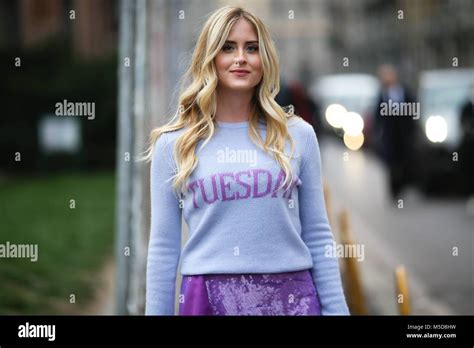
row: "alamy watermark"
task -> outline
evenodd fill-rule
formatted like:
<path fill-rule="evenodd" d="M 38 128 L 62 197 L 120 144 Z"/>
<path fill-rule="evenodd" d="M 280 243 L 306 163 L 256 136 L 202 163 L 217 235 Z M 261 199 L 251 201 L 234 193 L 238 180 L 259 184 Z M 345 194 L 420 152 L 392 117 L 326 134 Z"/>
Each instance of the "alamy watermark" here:
<path fill-rule="evenodd" d="M 325 245 L 325 257 L 352 258 L 357 258 L 358 262 L 364 261 L 365 257 L 365 244 L 337 244 L 333 241 L 332 245 Z"/>
<path fill-rule="evenodd" d="M 217 150 L 217 163 L 246 163 L 252 166 L 256 166 L 257 162 L 257 150 L 235 150 L 225 147 L 225 150 Z"/>
<path fill-rule="evenodd" d="M 38 244 L 13 244 L 8 241 L 4 244 L 0 244 L 0 258 L 29 258 L 31 262 L 36 262 L 38 259 Z"/>
<path fill-rule="evenodd" d="M 87 120 L 95 120 L 95 102 L 68 102 L 66 99 L 61 102 L 55 104 L 56 109 L 55 112 L 56 116 L 87 116 Z"/>
<path fill-rule="evenodd" d="M 50 341 L 55 341 L 55 324 L 47 324 L 41 325 L 35 324 L 31 324 L 27 321 L 24 325 L 19 325 L 18 330 L 18 338 L 46 338 Z"/>
<path fill-rule="evenodd" d="M 380 103 L 380 116 L 407 116 L 411 117 L 415 120 L 418 120 L 420 117 L 420 103 L 414 102 L 394 102 L 390 98 L 389 101 Z"/>

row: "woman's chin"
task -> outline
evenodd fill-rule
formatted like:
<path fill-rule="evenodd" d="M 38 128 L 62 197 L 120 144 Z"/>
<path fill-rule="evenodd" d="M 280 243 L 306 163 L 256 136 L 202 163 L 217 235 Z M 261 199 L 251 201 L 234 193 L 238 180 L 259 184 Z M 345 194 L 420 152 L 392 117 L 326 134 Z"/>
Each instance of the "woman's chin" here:
<path fill-rule="evenodd" d="M 231 90 L 238 92 L 243 92 L 253 90 L 254 86 L 250 85 L 252 84 L 244 83 L 232 83 L 227 86 L 228 89 Z"/>

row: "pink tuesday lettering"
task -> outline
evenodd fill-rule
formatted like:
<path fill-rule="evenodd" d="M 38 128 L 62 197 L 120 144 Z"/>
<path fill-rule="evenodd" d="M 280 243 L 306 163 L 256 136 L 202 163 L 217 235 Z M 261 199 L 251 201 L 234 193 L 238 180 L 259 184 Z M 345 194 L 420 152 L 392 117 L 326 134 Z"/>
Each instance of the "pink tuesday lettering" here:
<path fill-rule="evenodd" d="M 193 204 L 194 208 L 199 208 L 198 202 L 209 205 L 219 201 L 223 202 L 227 201 L 247 199 L 256 199 L 266 197 L 271 195 L 271 198 L 278 198 L 280 194 L 282 198 L 290 199 L 295 186 L 301 184 L 301 180 L 296 174 L 292 184 L 283 186 L 281 192 L 279 189 L 285 178 L 285 174 L 282 169 L 275 178 L 269 170 L 263 169 L 253 169 L 244 171 L 216 173 L 204 178 L 197 179 L 189 183 L 187 189 L 193 193 Z"/>

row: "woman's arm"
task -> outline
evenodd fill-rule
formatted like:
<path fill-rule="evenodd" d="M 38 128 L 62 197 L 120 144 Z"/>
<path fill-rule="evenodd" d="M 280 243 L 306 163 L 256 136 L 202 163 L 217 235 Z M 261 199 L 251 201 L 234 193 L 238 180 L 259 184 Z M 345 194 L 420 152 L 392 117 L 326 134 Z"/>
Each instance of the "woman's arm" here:
<path fill-rule="evenodd" d="M 150 180 L 151 204 L 151 226 L 147 264 L 146 291 L 146 315 L 173 315 L 175 302 L 175 285 L 177 269 L 181 250 L 181 216 L 182 210 L 179 205 L 179 201 L 172 189 L 172 182 L 171 178 L 174 173 L 171 154 L 167 139 L 167 134 L 163 133 L 156 142 L 151 165 Z"/>
<path fill-rule="evenodd" d="M 307 130 L 308 135 L 305 152 L 302 159 L 301 165 L 300 178 L 302 182 L 299 192 L 299 200 L 300 216 L 302 227 L 302 238 L 310 250 L 313 262 L 312 274 L 321 303 L 322 307 L 322 315 L 347 315 L 349 313 L 342 287 L 338 259 L 335 257 L 325 256 L 326 247 L 333 248 L 333 237 L 327 216 L 324 200 L 322 184 L 322 176 L 320 152 L 317 137 L 312 128 L 308 125 Z"/>

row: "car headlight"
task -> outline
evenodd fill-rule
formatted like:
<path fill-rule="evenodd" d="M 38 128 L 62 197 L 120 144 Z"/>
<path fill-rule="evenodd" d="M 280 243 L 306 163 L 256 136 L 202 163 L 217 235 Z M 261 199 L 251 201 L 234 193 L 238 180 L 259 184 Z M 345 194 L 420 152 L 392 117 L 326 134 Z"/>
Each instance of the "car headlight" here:
<path fill-rule="evenodd" d="M 352 112 L 347 112 L 344 117 L 343 124 L 343 129 L 345 133 L 351 136 L 357 136 L 362 133 L 364 127 L 364 123 L 363 119 L 358 113 Z"/>
<path fill-rule="evenodd" d="M 327 107 L 325 114 L 327 122 L 333 127 L 336 128 L 341 128 L 343 124 L 343 118 L 347 111 L 342 105 L 338 104 L 332 104 Z"/>
<path fill-rule="evenodd" d="M 437 116 L 430 116 L 427 120 L 425 124 L 425 132 L 427 137 L 431 142 L 436 143 L 441 143 L 445 141 L 447 137 L 447 132 L 448 130 L 447 123 L 444 117 L 436 115 Z"/>

